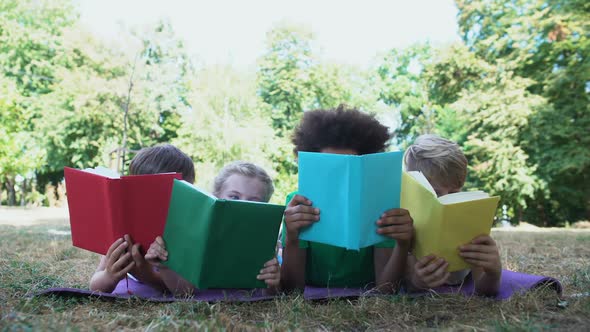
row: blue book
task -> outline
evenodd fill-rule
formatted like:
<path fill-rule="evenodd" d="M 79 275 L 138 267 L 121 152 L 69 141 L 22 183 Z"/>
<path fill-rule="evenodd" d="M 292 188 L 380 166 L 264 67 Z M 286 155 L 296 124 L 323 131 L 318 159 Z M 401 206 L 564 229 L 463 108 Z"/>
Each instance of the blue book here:
<path fill-rule="evenodd" d="M 356 250 L 388 240 L 388 238 L 378 234 L 376 222 L 385 211 L 400 207 L 401 172 L 403 152 L 397 151 L 364 155 L 359 156 L 322 153 L 300 152 L 298 156 L 299 166 L 299 194 L 305 196 L 313 202 L 313 206 L 320 209 L 320 220 L 309 227 L 302 230 L 300 234 L 300 239 Z"/>

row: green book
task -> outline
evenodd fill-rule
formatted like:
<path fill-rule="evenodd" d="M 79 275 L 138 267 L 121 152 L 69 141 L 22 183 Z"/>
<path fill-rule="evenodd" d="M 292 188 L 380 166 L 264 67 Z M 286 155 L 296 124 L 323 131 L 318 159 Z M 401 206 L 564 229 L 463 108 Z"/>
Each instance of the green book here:
<path fill-rule="evenodd" d="M 168 259 L 164 264 L 193 284 L 197 289 L 222 288 L 266 288 L 265 283 L 256 279 L 265 262 L 274 258 L 279 228 L 285 207 L 266 203 L 218 199 L 207 193 L 184 181 L 174 180 L 168 215 L 163 237 L 168 253 Z"/>

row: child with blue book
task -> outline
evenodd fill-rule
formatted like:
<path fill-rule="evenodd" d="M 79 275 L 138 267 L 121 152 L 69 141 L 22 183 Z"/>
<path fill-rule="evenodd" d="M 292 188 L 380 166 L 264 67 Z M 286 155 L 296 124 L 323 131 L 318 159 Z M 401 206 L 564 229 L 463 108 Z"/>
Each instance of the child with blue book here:
<path fill-rule="evenodd" d="M 413 232 L 412 218 L 406 209 L 391 209 L 384 212 L 379 220 L 374 220 L 378 226 L 378 233 L 391 239 L 356 251 L 321 243 L 301 240 L 299 234 L 301 230 L 320 220 L 321 211 L 312 205 L 310 200 L 293 192 L 287 198 L 282 237 L 283 251 L 281 271 L 281 285 L 285 290 L 302 289 L 307 285 L 322 287 L 375 287 L 382 292 L 391 293 L 398 289 L 400 282 L 403 277 Z M 318 110 L 306 112 L 294 133 L 292 141 L 295 146 L 295 154 L 301 151 L 338 154 L 361 155 L 383 152 L 386 148 L 390 137 L 388 128 L 379 123 L 375 118 L 356 109 L 350 109 L 341 105 L 335 110 Z"/>

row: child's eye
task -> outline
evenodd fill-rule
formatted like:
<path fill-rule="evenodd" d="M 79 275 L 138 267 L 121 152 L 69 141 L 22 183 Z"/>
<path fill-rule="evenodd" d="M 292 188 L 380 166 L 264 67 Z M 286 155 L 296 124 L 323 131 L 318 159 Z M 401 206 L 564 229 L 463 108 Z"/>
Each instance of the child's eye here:
<path fill-rule="evenodd" d="M 229 195 L 229 198 L 232 200 L 239 200 L 240 198 L 239 196 L 235 195 Z"/>

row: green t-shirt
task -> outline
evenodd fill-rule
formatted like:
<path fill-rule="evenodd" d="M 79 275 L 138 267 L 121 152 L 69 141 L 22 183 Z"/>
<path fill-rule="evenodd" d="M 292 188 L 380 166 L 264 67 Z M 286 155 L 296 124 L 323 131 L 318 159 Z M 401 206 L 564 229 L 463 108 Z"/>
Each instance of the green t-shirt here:
<path fill-rule="evenodd" d="M 307 250 L 305 279 L 306 277 L 306 285 L 321 287 L 364 287 L 375 282 L 374 265 L 374 247 L 387 248 L 394 248 L 396 243 L 395 240 L 388 240 L 375 245 L 364 248 L 357 251 L 315 242 L 299 240 L 299 247 Z M 285 243 L 286 233 L 286 228 L 283 224 L 283 231 L 281 236 L 283 244 Z M 288 204 L 297 191 L 287 195 L 286 204 Z"/>

